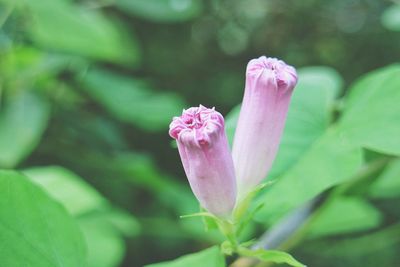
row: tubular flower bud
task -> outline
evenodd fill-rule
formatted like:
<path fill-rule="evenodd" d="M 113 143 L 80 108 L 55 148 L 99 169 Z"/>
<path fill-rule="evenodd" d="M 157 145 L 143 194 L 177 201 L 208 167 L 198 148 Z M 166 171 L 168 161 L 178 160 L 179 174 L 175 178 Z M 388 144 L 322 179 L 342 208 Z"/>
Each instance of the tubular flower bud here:
<path fill-rule="evenodd" d="M 235 168 L 239 192 L 239 196 L 242 197 L 263 180 L 269 171 L 277 153 L 286 118 L 292 92 L 297 82 L 297 77 L 296 70 L 282 61 L 275 58 L 268 58 L 264 56 L 252 60 L 247 64 L 245 91 L 234 139 L 232 154 Z"/>
<path fill-rule="evenodd" d="M 201 105 L 198 107 L 193 107 L 183 111 L 182 116 L 178 117 L 174 117 L 170 127 L 169 133 L 172 138 L 176 139 L 181 160 L 187 177 L 192 190 L 202 207 L 218 217 L 228 218 L 235 206 L 236 196 L 236 183 L 232 157 L 230 151 L 224 127 L 224 119 L 222 115 L 214 109 L 209 109 Z"/>

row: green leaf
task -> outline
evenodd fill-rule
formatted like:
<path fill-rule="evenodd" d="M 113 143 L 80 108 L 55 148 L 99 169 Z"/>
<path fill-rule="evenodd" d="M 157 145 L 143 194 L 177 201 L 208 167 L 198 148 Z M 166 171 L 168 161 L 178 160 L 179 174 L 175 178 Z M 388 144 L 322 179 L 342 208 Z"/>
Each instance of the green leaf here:
<path fill-rule="evenodd" d="M 109 224 L 114 226 L 118 231 L 127 236 L 135 236 L 139 231 L 140 226 L 133 216 L 121 210 L 112 208 L 107 200 L 94 188 L 80 177 L 65 168 L 57 166 L 48 166 L 46 167 L 35 167 L 23 170 L 23 172 L 32 181 L 41 187 L 52 197 L 60 203 L 73 215 L 77 217 L 84 215 L 91 217 L 95 216 L 103 221 L 107 221 Z"/>
<path fill-rule="evenodd" d="M 219 249 L 219 248 L 214 246 L 214 247 L 209 248 L 200 252 L 195 253 L 183 256 L 177 259 L 172 261 L 147 265 L 144 267 L 189 267 L 187 266 L 194 267 L 226 267 L 224 258 Z"/>
<path fill-rule="evenodd" d="M 316 221 L 312 223 L 310 234 L 309 232 L 310 237 L 317 237 L 331 235 L 348 233 L 367 230 L 378 226 L 382 222 L 382 217 L 379 211 L 373 206 L 364 200 L 358 198 L 344 197 L 338 197 L 323 210 Z"/>
<path fill-rule="evenodd" d="M 173 117 L 181 113 L 184 103 L 182 99 L 177 95 L 172 93 L 156 92 L 150 89 L 149 85 L 144 82 L 103 70 L 97 69 L 88 72 L 84 79 L 86 86 L 86 91 L 98 102 L 102 105 L 112 114 L 121 120 L 150 131 L 165 129 Z"/>
<path fill-rule="evenodd" d="M 400 144 L 399 140 L 400 132 L 400 65 L 397 64 L 374 71 L 366 75 L 359 80 L 351 87 L 349 96 L 346 99 L 344 112 L 340 127 L 346 132 L 350 139 L 354 143 L 379 152 L 391 154 L 400 155 Z"/>
<path fill-rule="evenodd" d="M 24 0 L 25 5 L 27 5 L 33 16 L 33 20 L 28 29 L 34 41 L 40 45 L 46 48 L 93 58 L 120 63 L 131 64 L 137 64 L 139 59 L 139 54 L 138 47 L 132 38 L 128 38 L 122 29 L 113 24 L 111 20 L 95 10 L 81 8 L 69 1 L 63 0 L 46 0 L 36 1 Z"/>
<path fill-rule="evenodd" d="M 400 158 L 391 162 L 384 171 L 375 182 L 371 185 L 370 190 L 370 195 L 376 198 L 390 198 L 400 196 Z"/>
<path fill-rule="evenodd" d="M 80 215 L 94 210 L 98 210 L 108 206 L 107 200 L 100 195 L 96 190 L 82 179 L 70 171 L 61 167 L 53 166 L 47 167 L 37 167 L 24 170 L 24 174 L 31 178 L 32 181 L 39 185 L 51 195 L 52 197 L 65 206 L 68 211 L 73 215 Z"/>
<path fill-rule="evenodd" d="M 158 22 L 181 22 L 186 21 L 198 16 L 201 12 L 203 8 L 203 4 L 201 0 L 148 0 L 144 1 L 140 0 L 117 0 L 116 5 L 123 11 L 131 14 L 151 21 Z"/>
<path fill-rule="evenodd" d="M 120 266 L 125 254 L 125 244 L 123 239 L 116 230 L 106 221 L 92 216 L 87 218 L 84 217 L 79 220 L 79 224 L 83 233 L 88 248 L 87 267 L 115 267 Z"/>
<path fill-rule="evenodd" d="M 298 162 L 263 194 L 258 201 L 266 204 L 265 208 L 259 212 L 256 216 L 257 221 L 270 223 L 275 222 L 293 209 L 310 200 L 325 190 L 333 186 L 343 182 L 351 178 L 360 167 L 362 162 L 362 156 L 361 149 L 355 146 L 339 131 L 335 128 L 331 128 L 324 134 Z"/>
<path fill-rule="evenodd" d="M 0 166 L 7 168 L 13 168 L 32 152 L 39 142 L 44 131 L 46 129 L 50 113 L 49 104 L 33 93 L 23 91 L 25 92 L 18 92 L 14 95 L 8 98 L 4 108 L 1 110 L 0 117 Z"/>
<path fill-rule="evenodd" d="M 331 120 L 334 101 L 340 92 L 343 81 L 339 74 L 333 69 L 326 67 L 309 67 L 298 70 L 299 82 L 294 91 L 288 114 L 287 121 L 277 157 L 268 176 L 274 178 L 282 174 L 295 164 L 310 147 L 326 130 Z"/>
<path fill-rule="evenodd" d="M 305 265 L 301 263 L 294 258 L 289 254 L 285 252 L 281 251 L 269 250 L 258 249 L 256 250 L 252 250 L 245 248 L 239 248 L 239 254 L 243 256 L 250 257 L 254 257 L 262 261 L 267 262 L 272 262 L 280 264 L 281 263 L 285 263 L 291 266 L 298 267 L 305 267 Z"/>
<path fill-rule="evenodd" d="M 268 176 L 274 178 L 280 175 L 287 170 L 300 159 L 300 158 L 309 148 L 316 139 L 324 133 L 330 122 L 332 114 L 332 108 L 335 98 L 340 92 L 342 85 L 342 79 L 336 71 L 327 67 L 309 67 L 298 70 L 299 82 L 294 91 L 288 114 L 287 120 L 284 132 L 277 157 Z M 240 107 L 236 107 L 227 117 L 226 122 L 226 128 L 229 140 L 232 141 L 236 125 L 240 110 Z"/>
<path fill-rule="evenodd" d="M 400 4 L 394 4 L 385 10 L 382 15 L 381 18 L 382 25 L 386 28 L 393 31 L 400 31 Z"/>
<path fill-rule="evenodd" d="M 78 218 L 80 227 L 84 235 L 88 250 L 88 267 L 114 267 L 119 266 L 125 254 L 125 246 L 122 235 L 129 236 L 135 236 L 139 231 L 139 224 L 132 216 L 122 211 L 111 209 L 108 201 L 104 198 L 91 186 L 82 179 L 70 171 L 61 167 L 53 166 L 48 167 L 36 167 L 25 170 L 24 173 L 35 183 L 42 187 L 51 196 L 65 206 L 70 213 Z"/>
<path fill-rule="evenodd" d="M 71 218 L 63 207 L 53 200 L 41 189 L 32 183 L 25 177 L 13 171 L 0 171 L 0 238 L 3 245 L 0 248 L 0 257 L 2 266 L 16 266 L 49 267 L 85 266 L 85 247 L 83 238 L 75 221 Z"/>

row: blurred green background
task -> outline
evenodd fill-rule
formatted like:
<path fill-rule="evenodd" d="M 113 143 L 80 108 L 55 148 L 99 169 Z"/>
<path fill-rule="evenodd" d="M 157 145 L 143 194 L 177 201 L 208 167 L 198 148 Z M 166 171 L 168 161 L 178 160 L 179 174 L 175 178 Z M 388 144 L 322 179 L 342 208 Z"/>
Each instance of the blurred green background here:
<path fill-rule="evenodd" d="M 201 104 L 216 108 L 225 115 L 240 103 L 243 93 L 245 68 L 248 60 L 263 55 L 277 57 L 298 68 L 300 77 L 299 93 L 295 94 L 280 154 L 270 176 L 285 178 L 259 199 L 274 208 L 262 210 L 243 238 L 256 238 L 291 211 L 317 195 L 329 201 L 330 208 L 310 228 L 310 233 L 291 249 L 292 254 L 309 266 L 400 266 L 400 161 L 396 157 L 400 155 L 399 67 L 390 67 L 373 76 L 391 76 L 377 86 L 373 77 L 360 85 L 352 85 L 356 79 L 369 71 L 400 61 L 400 5 L 399 1 L 369 0 L 118 0 L 0 0 L 0 168 L 20 170 L 64 206 L 82 231 L 88 248 L 87 267 L 143 266 L 147 264 L 168 260 L 209 247 L 222 239 L 215 231 L 203 232 L 202 221 L 195 219 L 179 220 L 179 215 L 197 212 L 198 205 L 188 186 L 177 151 L 168 134 L 169 121 L 184 108 Z M 4 191 L 0 195 L 0 219 L 10 216 L 9 225 L 22 225 L 29 233 L 30 215 L 13 219 Z M 331 136 L 341 136 L 338 129 L 350 129 L 348 144 L 363 139 L 358 148 L 342 147 L 344 141 Z M 0 265 L 8 267 L 22 266 L 9 259 L 0 249 Z M 231 138 L 237 109 L 228 115 L 227 126 Z M 0 234 L 0 241 L 18 247 L 16 238 Z M 27 238 L 47 251 L 42 238 L 37 234 Z M 364 94 L 363 102 L 356 100 L 366 86 L 375 85 L 370 95 Z M 51 249 L 62 251 L 67 244 L 50 243 Z M 339 127 L 335 127 L 344 109 L 345 115 Z M 20 194 L 14 200 L 19 203 L 23 201 Z M 67 238 L 69 233 L 59 226 Z M 304 194 L 291 192 L 298 189 Z M 293 182 L 291 176 L 300 179 Z"/>

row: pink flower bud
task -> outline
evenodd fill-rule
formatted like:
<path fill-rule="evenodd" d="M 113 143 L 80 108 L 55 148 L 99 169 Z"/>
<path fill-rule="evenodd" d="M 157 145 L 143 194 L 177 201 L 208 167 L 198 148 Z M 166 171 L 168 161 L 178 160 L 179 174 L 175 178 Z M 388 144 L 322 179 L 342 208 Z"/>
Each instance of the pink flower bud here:
<path fill-rule="evenodd" d="M 236 130 L 233 145 L 233 159 L 235 167 L 239 193 L 241 198 L 265 178 L 276 156 L 285 122 L 289 104 L 293 89 L 297 82 L 297 77 L 296 70 L 291 66 L 287 65 L 282 61 L 275 58 L 268 58 L 264 56 L 251 60 L 248 64 L 246 74 L 246 80 L 244 97 Z"/>
<path fill-rule="evenodd" d="M 228 217 L 231 213 L 234 207 L 236 199 L 236 183 L 233 162 L 224 128 L 224 117 L 213 108 L 212 110 L 200 105 L 183 111 L 182 116 L 174 118 L 170 126 L 169 135 L 177 140 L 178 148 L 183 165 L 186 174 L 193 192 L 199 201 L 201 206 L 213 214 L 220 217 Z"/>

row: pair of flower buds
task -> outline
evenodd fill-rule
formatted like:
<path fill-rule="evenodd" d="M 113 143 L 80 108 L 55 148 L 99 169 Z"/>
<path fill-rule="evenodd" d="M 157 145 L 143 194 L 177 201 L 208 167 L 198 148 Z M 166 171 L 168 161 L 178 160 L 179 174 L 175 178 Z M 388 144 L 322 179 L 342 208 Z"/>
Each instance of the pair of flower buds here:
<path fill-rule="evenodd" d="M 180 117 L 174 117 L 169 130 L 170 136 L 177 140 L 178 149 L 183 165 L 186 174 L 193 192 L 203 207 L 211 213 L 221 218 L 229 218 L 238 200 L 242 199 L 265 178 L 277 153 L 286 118 L 292 92 L 297 82 L 296 69 L 275 58 L 268 58 L 263 56 L 248 62 L 244 97 L 236 130 L 231 154 L 225 131 L 223 116 L 213 108 L 209 109 L 201 105 L 184 110 Z"/>

